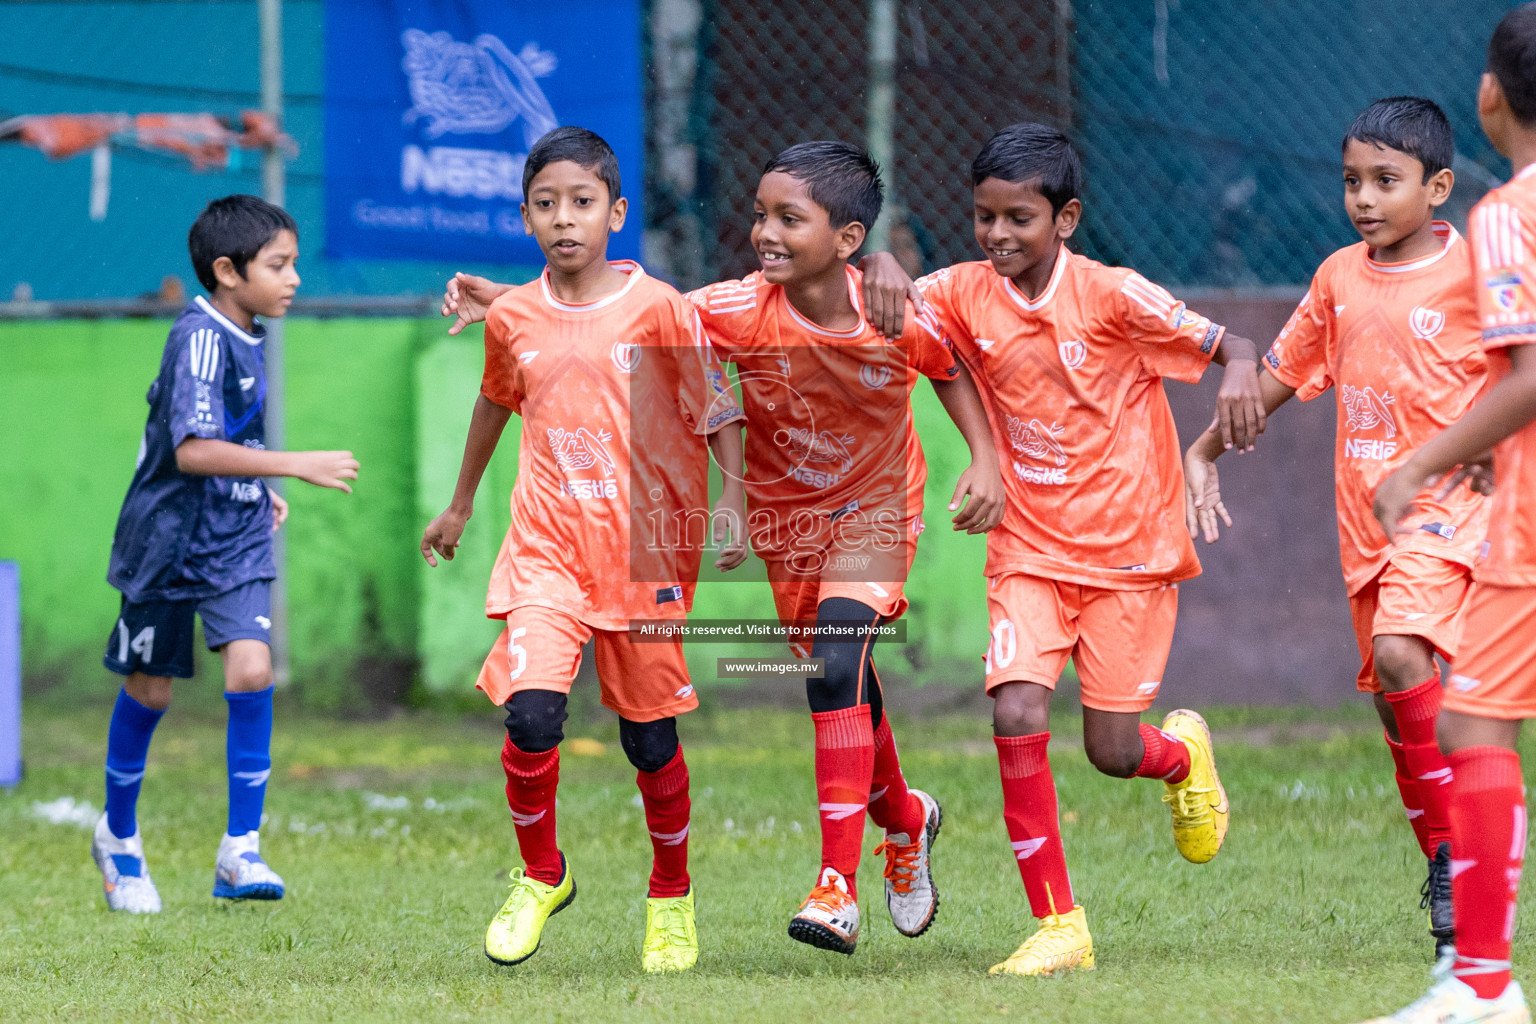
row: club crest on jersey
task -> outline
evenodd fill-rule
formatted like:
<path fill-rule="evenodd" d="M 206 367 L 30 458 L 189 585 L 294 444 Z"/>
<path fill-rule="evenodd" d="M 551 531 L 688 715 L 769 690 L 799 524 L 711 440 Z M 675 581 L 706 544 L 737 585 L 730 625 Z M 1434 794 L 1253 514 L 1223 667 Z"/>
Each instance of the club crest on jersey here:
<path fill-rule="evenodd" d="M 868 390 L 873 391 L 883 389 L 892 379 L 893 374 L 890 366 L 867 364 L 860 368 L 859 379 L 862 386 Z"/>
<path fill-rule="evenodd" d="M 616 342 L 612 347 L 611 356 L 615 366 L 623 373 L 632 373 L 637 367 L 641 358 L 641 348 L 636 344 L 621 342 Z"/>
<path fill-rule="evenodd" d="M 1510 271 L 1488 279 L 1486 283 L 1493 304 L 1502 311 L 1507 313 L 1515 311 L 1519 305 L 1519 290 L 1522 283 L 1521 276 Z"/>
<path fill-rule="evenodd" d="M 584 471 L 600 465 L 605 476 L 614 476 L 615 464 L 604 443 L 612 439 L 612 435 L 605 431 L 594 434 L 582 426 L 573 432 L 560 428 L 548 428 L 548 438 L 558 466 L 563 472 Z"/>
<path fill-rule="evenodd" d="M 1410 314 L 1410 326 L 1414 335 L 1422 340 L 1429 341 L 1435 338 L 1443 329 L 1445 322 L 1445 316 L 1443 312 L 1429 309 L 1424 307 L 1414 307 Z"/>
<path fill-rule="evenodd" d="M 1057 347 L 1063 364 L 1070 369 L 1076 369 L 1082 366 L 1086 357 L 1086 344 L 1081 340 L 1074 339 L 1060 342 Z"/>

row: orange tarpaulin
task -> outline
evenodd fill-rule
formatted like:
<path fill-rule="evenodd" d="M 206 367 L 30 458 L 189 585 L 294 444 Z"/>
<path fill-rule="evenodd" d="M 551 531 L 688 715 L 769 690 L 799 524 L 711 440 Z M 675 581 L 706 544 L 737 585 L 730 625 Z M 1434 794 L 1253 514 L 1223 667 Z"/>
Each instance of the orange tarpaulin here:
<path fill-rule="evenodd" d="M 274 145 L 293 152 L 293 140 L 279 132 L 270 116 L 258 111 L 243 111 L 236 126 L 210 114 L 74 114 L 26 115 L 0 122 L 0 140 L 12 139 L 40 150 L 52 159 L 67 159 L 109 143 L 178 153 L 186 157 L 197 170 L 228 168 L 231 148 L 264 149 Z"/>

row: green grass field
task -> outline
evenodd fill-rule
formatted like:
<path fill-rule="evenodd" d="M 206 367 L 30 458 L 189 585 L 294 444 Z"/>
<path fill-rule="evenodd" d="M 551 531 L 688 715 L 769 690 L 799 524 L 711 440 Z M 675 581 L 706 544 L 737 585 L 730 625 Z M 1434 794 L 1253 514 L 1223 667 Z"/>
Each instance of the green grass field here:
<path fill-rule="evenodd" d="M 1430 947 L 1417 893 L 1423 870 L 1392 786 L 1390 762 L 1366 713 L 1213 711 L 1219 762 L 1234 808 L 1232 831 L 1218 860 L 1197 868 L 1176 856 L 1157 784 L 1099 777 L 1080 752 L 1075 718 L 1060 719 L 1053 748 L 1070 866 L 1095 934 L 1098 970 L 1054 980 L 991 979 L 984 972 L 1023 939 L 1031 924 L 1000 816 L 999 784 L 986 722 L 971 717 L 895 722 L 909 780 L 940 797 L 947 817 L 934 859 L 943 908 L 929 934 L 913 941 L 894 932 L 880 899 L 878 865 L 867 856 L 862 877 L 866 925 L 857 955 L 848 959 L 791 942 L 785 924 L 813 880 L 817 851 L 808 717 L 772 710 L 700 712 L 682 722 L 695 793 L 691 844 L 703 956 L 687 976 L 643 977 L 638 964 L 649 847 L 633 783 L 610 720 L 567 730 L 602 743 L 602 752 L 563 757 L 561 835 L 581 891 L 575 904 L 549 924 L 540 953 L 519 968 L 497 968 L 481 954 L 482 930 L 501 900 L 515 848 L 501 787 L 497 715 L 459 718 L 423 714 L 373 723 L 279 717 L 263 851 L 290 885 L 281 904 L 221 905 L 210 897 L 212 858 L 224 820 L 223 725 L 207 699 L 167 716 L 152 753 L 140 818 L 166 912 L 149 919 L 107 913 L 82 826 L 45 821 L 34 806 L 67 797 L 99 806 L 107 703 L 68 712 L 29 706 L 26 782 L 0 798 L 0 1019 L 57 1020 L 965 1021 L 1010 1018 L 1055 1022 L 1354 1021 L 1415 999 L 1426 986 Z M 1531 944 L 1516 939 L 1516 971 L 1531 979 Z"/>

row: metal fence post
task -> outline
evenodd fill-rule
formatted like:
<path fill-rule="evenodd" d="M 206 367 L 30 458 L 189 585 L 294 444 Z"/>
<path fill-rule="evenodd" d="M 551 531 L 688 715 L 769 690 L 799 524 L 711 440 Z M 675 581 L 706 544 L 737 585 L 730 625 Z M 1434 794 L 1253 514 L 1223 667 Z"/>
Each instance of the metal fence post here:
<path fill-rule="evenodd" d="M 885 179 L 886 201 L 875 224 L 869 226 L 865 249 L 868 253 L 889 250 L 891 222 L 904 215 L 896 189 L 894 130 L 896 94 L 895 75 L 897 28 L 897 0 L 870 0 L 868 39 L 869 84 L 866 128 L 867 150 L 881 168 Z"/>
<path fill-rule="evenodd" d="M 260 46 L 260 73 L 262 108 L 280 131 L 283 117 L 283 72 L 281 0 L 259 0 Z M 283 450 L 286 444 L 285 421 L 283 344 L 284 335 L 282 318 L 275 318 L 266 323 L 265 366 L 268 387 L 264 419 L 266 443 L 270 449 Z M 274 684 L 284 688 L 291 680 L 286 565 L 286 539 L 282 530 L 274 538 L 274 559 L 277 575 L 271 590 L 272 608 L 271 649 Z M 264 198 L 275 205 L 284 206 L 286 199 L 285 157 L 279 146 L 273 145 L 264 153 L 262 178 Z M 276 489 L 280 495 L 283 489 L 279 480 Z"/>

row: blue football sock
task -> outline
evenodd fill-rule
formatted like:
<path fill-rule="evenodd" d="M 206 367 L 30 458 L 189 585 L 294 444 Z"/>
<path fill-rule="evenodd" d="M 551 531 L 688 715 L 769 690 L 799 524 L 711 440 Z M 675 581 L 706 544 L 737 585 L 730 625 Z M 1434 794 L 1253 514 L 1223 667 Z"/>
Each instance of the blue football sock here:
<path fill-rule="evenodd" d="M 147 754 L 154 731 L 165 711 L 146 707 L 135 700 L 124 690 L 119 691 L 110 723 L 105 772 L 105 801 L 109 830 L 119 839 L 128 839 L 137 831 L 136 806 L 146 765 Z"/>
<path fill-rule="evenodd" d="M 227 734 L 227 758 L 229 803 L 228 834 L 236 837 L 259 829 L 267 782 L 271 769 L 270 746 L 273 717 L 273 687 L 256 692 L 228 692 L 224 695 L 229 707 Z"/>

